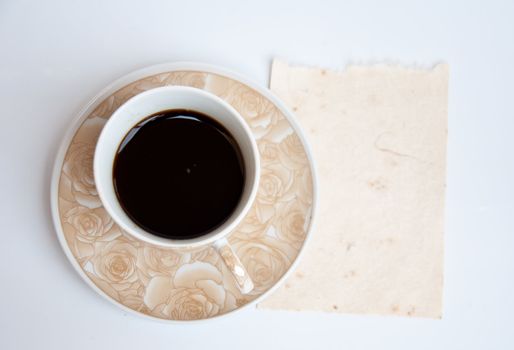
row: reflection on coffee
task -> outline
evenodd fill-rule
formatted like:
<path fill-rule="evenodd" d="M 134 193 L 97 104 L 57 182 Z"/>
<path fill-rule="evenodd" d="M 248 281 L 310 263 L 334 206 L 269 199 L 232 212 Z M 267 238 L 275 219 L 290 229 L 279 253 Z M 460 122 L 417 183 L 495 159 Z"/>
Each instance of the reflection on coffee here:
<path fill-rule="evenodd" d="M 143 229 L 158 236 L 174 239 L 187 239 L 199 237 L 220 226 L 230 217 L 240 200 L 245 182 L 244 165 L 240 149 L 233 136 L 220 124 L 211 117 L 195 111 L 178 109 L 159 112 L 143 120 L 128 132 L 118 148 L 113 170 L 113 178 L 116 194 L 121 205 L 128 216 Z"/>

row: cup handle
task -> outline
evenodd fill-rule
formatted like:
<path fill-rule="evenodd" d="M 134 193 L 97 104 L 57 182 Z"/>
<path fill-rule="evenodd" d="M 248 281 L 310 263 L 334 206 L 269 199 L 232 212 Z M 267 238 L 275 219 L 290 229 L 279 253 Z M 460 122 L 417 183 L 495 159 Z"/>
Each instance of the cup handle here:
<path fill-rule="evenodd" d="M 238 257 L 237 256 L 226 239 L 222 238 L 223 239 L 218 240 L 214 245 L 222 258 L 225 264 L 228 268 L 232 274 L 242 294 L 247 294 L 253 290 L 254 285 L 248 273 Z"/>

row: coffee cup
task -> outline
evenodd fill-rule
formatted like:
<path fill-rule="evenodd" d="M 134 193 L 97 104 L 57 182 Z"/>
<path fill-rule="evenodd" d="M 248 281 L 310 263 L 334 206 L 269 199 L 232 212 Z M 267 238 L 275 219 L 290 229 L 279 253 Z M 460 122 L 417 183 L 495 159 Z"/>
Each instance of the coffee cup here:
<path fill-rule="evenodd" d="M 218 252 L 233 275 L 237 285 L 242 293 L 249 293 L 253 288 L 253 283 L 245 269 L 226 238 L 237 226 L 247 214 L 254 201 L 258 188 L 260 173 L 260 163 L 258 149 L 250 128 L 239 113 L 225 101 L 217 96 L 203 90 L 182 86 L 167 86 L 149 90 L 135 96 L 128 100 L 114 112 L 103 128 L 97 143 L 94 156 L 94 179 L 98 193 L 104 207 L 116 223 L 128 234 L 138 239 L 159 247 L 189 250 L 203 246 L 212 245 Z M 192 237 L 181 237 L 179 232 L 171 238 L 165 235 L 160 235 L 138 222 L 120 199 L 120 193 L 116 186 L 115 175 L 117 157 L 125 143 L 131 142 L 129 136 L 150 117 L 157 115 L 164 111 L 188 111 L 207 116 L 223 128 L 227 134 L 231 135 L 237 146 L 244 178 L 241 184 L 239 200 L 222 221 L 213 228 Z M 188 140 L 209 149 L 210 145 L 203 138 Z M 224 200 L 223 195 L 215 199 L 221 204 Z M 169 220 L 174 220 L 174 212 L 169 212 Z M 171 155 L 167 160 L 172 165 L 174 160 Z M 172 194 L 169 198 L 169 203 L 173 203 L 174 197 Z M 145 170 L 145 163 L 141 163 L 141 171 Z M 133 191 L 142 189 L 134 186 Z"/>

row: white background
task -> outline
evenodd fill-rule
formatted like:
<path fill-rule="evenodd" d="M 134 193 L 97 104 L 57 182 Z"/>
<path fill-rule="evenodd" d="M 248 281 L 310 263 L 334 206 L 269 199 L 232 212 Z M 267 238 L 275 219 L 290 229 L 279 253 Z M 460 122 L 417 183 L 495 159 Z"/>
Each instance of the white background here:
<path fill-rule="evenodd" d="M 272 0 L 246 1 L 98 1 L 26 1 L 0 0 L 0 303 L 0 349 L 152 349 L 221 348 L 254 349 L 267 348 L 302 349 L 514 349 L 514 111 L 514 1 L 423 1 L 284 1 Z M 63 255 L 52 226 L 49 202 L 49 188 L 52 165 L 59 143 L 76 112 L 102 88 L 121 75 L 148 65 L 170 61 L 189 60 L 212 63 L 237 71 L 264 85 L 268 83 L 270 60 L 276 56 L 301 64 L 340 68 L 350 63 L 390 62 L 425 67 L 444 61 L 450 63 L 449 131 L 444 313 L 443 320 L 430 320 L 372 316 L 247 310 L 216 321 L 193 325 L 161 324 L 130 315 L 101 298 L 82 281 Z"/>

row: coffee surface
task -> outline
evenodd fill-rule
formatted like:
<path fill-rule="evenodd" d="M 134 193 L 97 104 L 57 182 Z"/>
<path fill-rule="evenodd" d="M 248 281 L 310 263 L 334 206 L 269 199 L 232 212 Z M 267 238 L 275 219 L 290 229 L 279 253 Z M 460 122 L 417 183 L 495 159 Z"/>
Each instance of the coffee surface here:
<path fill-rule="evenodd" d="M 143 229 L 158 236 L 174 239 L 187 239 L 199 237 L 220 226 L 231 215 L 238 204 L 242 194 L 245 179 L 243 159 L 238 145 L 232 135 L 220 124 L 209 116 L 190 110 L 168 110 L 150 116 L 130 130 L 120 145 L 114 162 L 113 177 L 116 194 L 121 205 L 128 216 Z"/>

